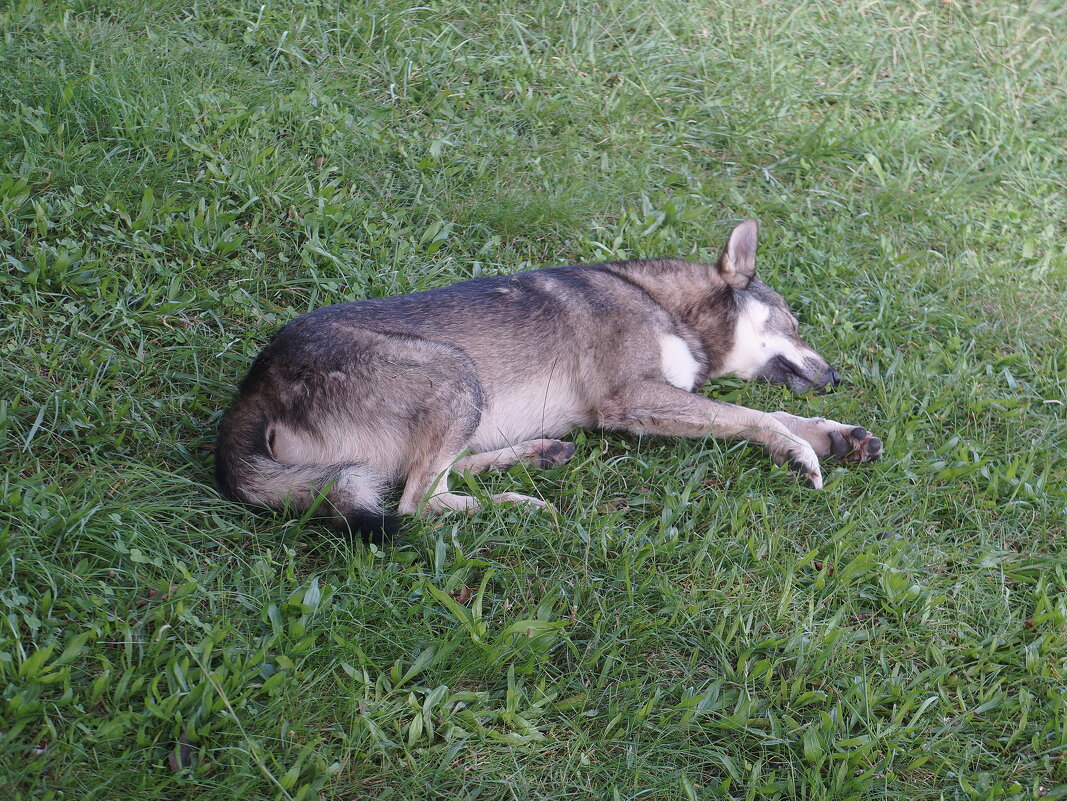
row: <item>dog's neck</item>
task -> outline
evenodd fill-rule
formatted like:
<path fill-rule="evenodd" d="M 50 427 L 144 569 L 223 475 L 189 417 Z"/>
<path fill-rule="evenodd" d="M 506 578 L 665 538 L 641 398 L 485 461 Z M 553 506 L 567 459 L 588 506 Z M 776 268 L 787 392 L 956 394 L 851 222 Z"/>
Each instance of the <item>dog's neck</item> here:
<path fill-rule="evenodd" d="M 653 301 L 667 312 L 675 323 L 679 335 L 692 345 L 699 343 L 700 359 L 707 366 L 701 380 L 709 374 L 716 375 L 721 371 L 723 358 L 734 344 L 737 315 L 737 305 L 734 297 L 735 291 L 723 281 L 713 265 L 673 260 L 641 260 L 608 265 L 609 269 L 639 287 L 649 295 Z"/>
<path fill-rule="evenodd" d="M 670 259 L 649 259 L 615 263 L 607 266 L 612 270 L 643 289 L 654 301 L 672 316 L 693 325 L 697 318 L 702 316 L 708 303 L 722 298 L 730 289 L 720 277 L 712 265 Z"/>

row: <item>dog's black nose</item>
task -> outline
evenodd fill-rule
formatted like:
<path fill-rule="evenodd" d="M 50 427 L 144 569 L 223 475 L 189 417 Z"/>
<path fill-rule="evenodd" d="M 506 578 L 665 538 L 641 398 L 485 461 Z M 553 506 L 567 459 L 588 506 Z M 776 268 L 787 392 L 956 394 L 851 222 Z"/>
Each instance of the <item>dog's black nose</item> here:
<path fill-rule="evenodd" d="M 841 382 L 842 378 L 840 374 L 832 367 L 830 367 L 829 372 L 829 384 L 832 388 L 838 386 Z"/>

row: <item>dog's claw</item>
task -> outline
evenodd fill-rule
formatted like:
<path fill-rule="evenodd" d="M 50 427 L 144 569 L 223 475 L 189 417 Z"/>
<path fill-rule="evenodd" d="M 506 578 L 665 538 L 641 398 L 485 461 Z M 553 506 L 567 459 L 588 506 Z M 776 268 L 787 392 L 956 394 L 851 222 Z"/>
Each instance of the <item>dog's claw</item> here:
<path fill-rule="evenodd" d="M 823 487 L 823 480 L 820 472 L 816 470 L 817 471 L 801 471 L 797 474 L 804 479 L 812 489 L 821 490 Z"/>
<path fill-rule="evenodd" d="M 795 453 L 791 453 L 781 460 L 774 460 L 779 464 L 784 464 L 800 478 L 806 481 L 814 489 L 822 489 L 823 485 L 823 479 L 816 460 L 813 467 Z"/>

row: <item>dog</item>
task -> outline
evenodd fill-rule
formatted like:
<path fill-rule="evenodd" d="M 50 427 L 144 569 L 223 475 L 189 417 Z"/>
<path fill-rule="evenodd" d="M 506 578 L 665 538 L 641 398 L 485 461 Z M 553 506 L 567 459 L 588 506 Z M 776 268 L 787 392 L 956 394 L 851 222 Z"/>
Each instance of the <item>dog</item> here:
<path fill-rule="evenodd" d="M 716 264 L 658 259 L 548 268 L 468 280 L 446 287 L 400 296 L 343 303 L 315 310 L 286 324 L 259 353 L 220 426 L 216 454 L 216 478 L 223 495 L 255 506 L 324 511 L 337 527 L 377 539 L 396 531 L 401 518 L 384 510 L 385 493 L 402 482 L 398 514 L 479 510 L 478 500 L 449 490 L 448 473 L 508 468 L 519 463 L 539 468 L 566 463 L 576 447 L 557 438 L 577 426 L 665 436 L 739 438 L 764 445 L 776 464 L 786 464 L 816 489 L 823 487 L 820 458 L 865 463 L 881 456 L 882 442 L 862 427 L 781 412 L 767 413 L 707 398 L 696 392 L 708 379 L 728 374 L 782 384 L 797 394 L 828 389 L 840 383 L 840 374 L 799 336 L 798 323 L 781 296 L 756 276 L 757 222 L 749 219 L 734 228 Z M 540 499 L 505 491 L 491 500 L 545 506 Z"/>

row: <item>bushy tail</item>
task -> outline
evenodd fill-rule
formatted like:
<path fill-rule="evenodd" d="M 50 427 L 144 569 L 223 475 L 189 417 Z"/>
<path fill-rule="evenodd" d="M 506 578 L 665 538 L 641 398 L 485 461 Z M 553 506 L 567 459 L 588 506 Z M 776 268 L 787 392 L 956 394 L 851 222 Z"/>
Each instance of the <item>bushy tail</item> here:
<path fill-rule="evenodd" d="M 268 444 L 268 419 L 266 414 L 248 402 L 239 400 L 220 425 L 216 449 L 215 478 L 221 493 L 229 499 L 278 510 L 285 508 L 303 512 L 313 508 L 323 517 L 327 517 L 337 530 L 353 532 L 374 541 L 393 535 L 399 527 L 399 518 L 384 513 L 382 503 L 386 479 L 377 475 L 366 465 L 357 463 L 322 465 L 280 463 L 272 457 Z"/>

